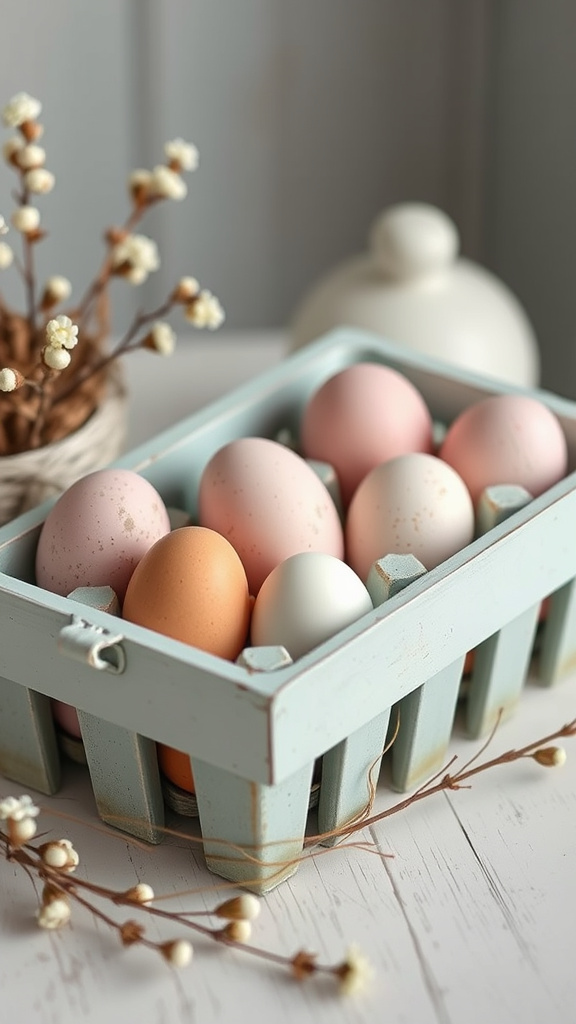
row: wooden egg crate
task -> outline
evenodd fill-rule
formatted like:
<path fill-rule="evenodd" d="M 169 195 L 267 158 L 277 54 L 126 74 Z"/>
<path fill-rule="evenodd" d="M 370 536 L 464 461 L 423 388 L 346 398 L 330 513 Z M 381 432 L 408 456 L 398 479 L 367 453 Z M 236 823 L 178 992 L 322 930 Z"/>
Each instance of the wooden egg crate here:
<path fill-rule="evenodd" d="M 399 734 L 391 750 L 393 786 L 407 790 L 441 766 L 450 737 L 466 653 L 477 647 L 466 699 L 468 728 L 477 737 L 491 729 L 501 708 L 507 713 L 517 704 L 531 661 L 542 599 L 551 595 L 531 672 L 549 687 L 576 663 L 576 405 L 543 392 L 534 393 L 560 417 L 569 446 L 569 476 L 432 571 L 417 576 L 381 566 L 379 603 L 374 610 L 293 664 L 277 648 L 249 649 L 235 665 L 81 603 L 46 592 L 34 584 L 34 554 L 50 501 L 0 529 L 0 772 L 23 787 L 51 794 L 59 789 L 61 757 L 50 707 L 50 697 L 78 707 L 86 758 L 101 819 L 152 842 L 161 841 L 165 807 L 155 740 L 191 753 L 200 823 L 208 866 L 217 873 L 262 892 L 293 872 L 302 847 L 315 764 L 323 759 L 317 806 L 321 833 L 340 828 L 367 805 L 369 770 L 380 762 L 392 709 L 400 710 Z M 341 330 L 326 337 L 120 459 L 116 464 L 138 470 L 159 490 L 167 505 L 189 510 L 194 521 L 199 477 L 208 459 L 223 444 L 239 436 L 297 434 L 302 409 L 311 393 L 328 377 L 354 361 L 379 361 L 402 371 L 420 389 L 435 419 L 447 423 L 468 404 L 489 394 L 523 390 L 469 375 L 356 330 Z"/>

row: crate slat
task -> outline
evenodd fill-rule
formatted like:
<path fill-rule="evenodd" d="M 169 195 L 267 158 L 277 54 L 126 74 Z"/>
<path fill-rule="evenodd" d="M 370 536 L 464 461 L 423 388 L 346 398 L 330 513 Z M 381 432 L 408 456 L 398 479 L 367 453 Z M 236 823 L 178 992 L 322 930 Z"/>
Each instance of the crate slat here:
<path fill-rule="evenodd" d="M 466 725 L 468 733 L 475 738 L 485 735 L 490 732 L 499 719 L 511 714 L 518 702 L 528 671 L 540 609 L 540 601 L 478 646 L 475 650 L 475 659 L 469 686 L 466 714 Z"/>
<path fill-rule="evenodd" d="M 547 620 L 544 626 L 539 662 L 538 680 L 544 685 L 551 686 L 576 666 L 576 579 L 572 579 L 551 596 L 550 605 Z"/>
<path fill-rule="evenodd" d="M 416 786 L 440 768 L 444 762 L 451 734 L 462 674 L 464 660 L 462 656 L 408 695 L 399 704 L 400 723 L 397 737 L 392 747 L 392 784 L 395 789 L 405 791 Z"/>
<path fill-rule="evenodd" d="M 30 787 L 49 796 L 59 789 L 61 776 L 59 752 L 49 697 L 0 676 L 0 772 L 24 787 Z"/>
<path fill-rule="evenodd" d="M 369 779 L 375 785 L 378 778 L 390 715 L 389 709 L 358 730 L 324 754 L 322 761 L 322 775 L 318 808 L 318 818 L 319 834 L 328 833 L 339 829 L 355 818 L 366 806 L 370 798 Z M 341 836 L 331 836 L 322 841 L 324 846 L 331 846 L 338 842 Z"/>
<path fill-rule="evenodd" d="M 109 824 L 151 843 L 159 843 L 163 840 L 164 805 L 156 752 L 156 745 L 152 740 L 79 710 L 78 714 L 91 781 L 100 817 Z"/>
<path fill-rule="evenodd" d="M 192 766 L 206 862 L 210 870 L 255 892 L 264 893 L 296 871 L 303 846 L 314 766 L 313 762 L 283 781 L 274 785 L 264 785 L 243 778 L 192 757 Z"/>

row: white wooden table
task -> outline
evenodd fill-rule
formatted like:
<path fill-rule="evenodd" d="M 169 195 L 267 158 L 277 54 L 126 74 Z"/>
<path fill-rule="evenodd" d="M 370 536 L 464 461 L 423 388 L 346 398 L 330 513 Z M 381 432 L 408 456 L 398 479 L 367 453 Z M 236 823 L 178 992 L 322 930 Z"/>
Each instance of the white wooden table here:
<path fill-rule="evenodd" d="M 197 939 L 193 964 L 177 973 L 144 948 L 123 949 L 114 934 L 77 909 L 69 928 L 53 934 L 38 930 L 34 918 L 36 900 L 30 880 L 15 867 L 0 861 L 0 1020 L 40 1024 L 92 1024 L 141 1021 L 147 1024 L 245 1024 L 262 1021 L 335 1024 L 383 1021 L 392 1024 L 508 1024 L 552 1020 L 557 1024 L 575 1024 L 576 1012 L 576 739 L 565 741 L 569 761 L 560 769 L 545 769 L 528 760 L 477 777 L 471 790 L 434 796 L 358 836 L 374 843 L 374 853 L 354 849 L 332 850 L 302 865 L 296 875 L 264 899 L 252 942 L 289 955 L 303 947 L 317 952 L 321 960 L 338 961 L 350 944 L 357 943 L 373 962 L 374 978 L 363 994 L 342 1000 L 328 984 L 315 980 L 300 985 L 274 966 Z M 138 848 L 119 832 L 113 838 L 99 830 L 89 783 L 82 768 L 69 764 L 61 794 L 38 801 L 47 809 L 41 825 L 73 839 L 82 859 L 79 874 L 121 889 L 144 879 L 160 894 L 203 887 L 201 895 L 171 900 L 166 907 L 212 906 L 222 895 L 217 879 L 205 870 L 201 856 L 180 839 L 170 839 L 161 847 Z M 130 447 L 280 358 L 284 347 L 279 336 L 197 336 L 166 362 L 140 354 L 127 364 L 133 409 L 129 440 Z M 551 692 L 528 685 L 515 719 L 502 725 L 491 746 L 490 755 L 537 738 L 576 716 L 576 673 Z M 478 748 L 457 729 L 451 750 L 465 760 Z M 382 809 L 398 799 L 386 787 L 384 771 L 374 809 Z M 175 929 L 152 921 L 148 927 L 152 938 L 173 938 Z M 50 810 L 60 810 L 80 820 L 67 823 L 49 817 Z M 0 777 L 0 795 L 21 791 Z"/>

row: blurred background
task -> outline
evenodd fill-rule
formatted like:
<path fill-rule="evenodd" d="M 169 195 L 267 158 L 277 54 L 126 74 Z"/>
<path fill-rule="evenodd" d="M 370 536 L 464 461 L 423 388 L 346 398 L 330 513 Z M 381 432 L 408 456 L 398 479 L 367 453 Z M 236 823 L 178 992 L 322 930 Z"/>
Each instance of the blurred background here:
<path fill-rule="evenodd" d="M 576 4 L 567 0 L 288 0 L 1 0 L 0 106 L 21 89 L 42 100 L 47 166 L 57 177 L 53 194 L 37 199 L 50 238 L 37 249 L 41 273 L 67 275 L 81 292 L 102 258 L 102 230 L 127 216 L 126 180 L 129 170 L 162 162 L 164 141 L 179 135 L 199 146 L 200 167 L 188 180 L 189 196 L 183 203 L 165 203 L 140 228 L 158 241 L 163 265 L 142 290 L 116 283 L 115 308 L 120 318 L 137 304 L 159 302 L 182 274 L 192 274 L 219 296 L 227 312 L 227 329 L 286 328 L 299 301 L 321 274 L 364 248 L 371 221 L 387 205 L 404 200 L 430 201 L 448 212 L 460 229 L 463 252 L 497 273 L 521 299 L 534 325 L 542 352 L 544 386 L 576 398 L 576 117 Z M 0 175 L 0 212 L 9 219 L 14 178 L 3 164 Z M 13 268 L 0 278 L 3 294 L 21 302 Z"/>

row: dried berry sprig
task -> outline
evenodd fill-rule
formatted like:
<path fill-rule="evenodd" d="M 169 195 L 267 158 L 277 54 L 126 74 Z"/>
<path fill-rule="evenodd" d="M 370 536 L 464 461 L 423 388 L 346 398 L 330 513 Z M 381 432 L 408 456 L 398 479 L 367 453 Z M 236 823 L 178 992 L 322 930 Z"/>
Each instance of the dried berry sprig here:
<path fill-rule="evenodd" d="M 10 219 L 13 228 L 21 235 L 23 251 L 20 261 L 5 241 L 0 242 L 0 271 L 14 264 L 21 274 L 25 286 L 27 311 L 25 320 L 0 303 L 0 390 L 6 397 L 0 405 L 0 455 L 35 448 L 62 434 L 62 416 L 51 418 L 52 410 L 63 402 L 77 400 L 77 412 L 66 417 L 67 430 L 75 429 L 96 405 L 103 382 L 103 373 L 114 360 L 141 347 L 169 356 L 175 346 L 175 331 L 162 319 L 176 306 L 182 306 L 185 319 L 196 328 L 218 329 L 225 317 L 219 300 L 193 277 L 182 277 L 165 302 L 152 312 L 139 312 L 112 351 L 109 347 L 108 289 L 112 279 L 120 278 L 136 286 L 142 284 L 161 264 L 155 241 L 134 231 L 150 208 L 165 200 L 183 200 L 188 190 L 182 174 L 195 170 L 199 162 L 197 148 L 179 138 L 164 144 L 165 162 L 150 170 L 133 171 L 128 178 L 130 209 L 123 225 L 105 230 L 105 254 L 99 268 L 79 303 L 65 314 L 53 317 L 54 309 L 71 298 L 71 284 L 64 276 L 50 276 L 38 295 L 34 258 L 36 244 L 46 238 L 39 209 L 33 204 L 33 197 L 49 193 L 55 184 L 54 175 L 45 168 L 46 152 L 38 143 L 44 131 L 38 120 L 42 104 L 25 93 L 16 94 L 5 107 L 2 114 L 5 125 L 17 131 L 3 146 L 4 158 L 17 176 L 16 207 Z M 79 337 L 83 343 L 80 357 L 70 355 Z M 0 215 L 0 236 L 10 229 Z"/>
<path fill-rule="evenodd" d="M 481 756 L 491 744 L 500 724 L 502 712 L 497 717 L 493 728 L 485 742 L 472 757 L 456 772 L 448 770 L 458 761 L 457 755 L 453 756 L 442 768 L 406 797 L 375 814 L 371 814 L 376 791 L 373 769 L 380 759 L 379 756 L 367 772 L 367 800 L 365 806 L 344 824 L 334 829 L 316 834 L 310 834 L 305 838 L 303 851 L 298 857 L 291 860 L 280 859 L 273 861 L 266 859 L 266 868 L 276 867 L 278 876 L 284 875 L 286 869 L 307 859 L 327 854 L 337 849 L 352 848 L 374 853 L 373 845 L 369 842 L 344 842 L 349 838 L 375 824 L 403 811 L 423 799 L 445 791 L 471 788 L 468 781 L 475 776 L 498 767 L 525 759 L 529 759 L 544 767 L 560 767 L 567 761 L 565 747 L 554 744 L 557 739 L 576 737 L 576 718 L 548 735 L 531 742 L 523 747 L 510 749 L 486 761 L 478 763 Z M 248 845 L 240 847 L 214 837 L 209 838 L 186 836 L 174 829 L 166 828 L 165 833 L 201 844 L 205 842 L 222 843 L 229 853 L 219 855 L 222 859 L 239 860 L 260 866 L 262 862 L 255 847 Z M 289 841 L 294 841 L 294 837 L 285 838 L 264 845 L 268 846 L 284 845 Z M 398 734 L 399 726 L 398 720 L 392 739 L 386 746 L 383 753 L 389 750 Z M 327 840 L 339 840 L 336 846 L 317 848 Z M 378 851 L 378 856 L 389 856 Z"/>
<path fill-rule="evenodd" d="M 246 893 L 227 899 L 209 910 L 172 912 L 153 905 L 155 897 L 152 887 L 142 882 L 126 890 L 118 891 L 72 875 L 79 863 L 78 855 L 68 838 L 45 842 L 36 847 L 29 842 L 36 832 L 36 820 L 40 811 L 28 795 L 18 798 L 8 797 L 0 802 L 0 820 L 7 821 L 7 832 L 0 831 L 0 843 L 4 848 L 7 860 L 18 864 L 30 875 L 39 879 L 43 884 L 40 906 L 37 914 L 38 926 L 48 930 L 60 929 L 70 922 L 74 902 L 82 907 L 117 933 L 123 946 L 141 945 L 157 952 L 174 967 L 186 967 L 192 959 L 193 947 L 187 939 L 178 938 L 166 941 L 156 941 L 149 938 L 144 925 L 132 917 L 120 922 L 104 911 L 97 901 L 104 900 L 118 906 L 129 906 L 132 912 L 140 911 L 193 931 L 205 938 L 242 951 L 290 970 L 295 978 L 302 980 L 315 974 L 327 975 L 336 979 L 343 994 L 351 994 L 357 991 L 370 974 L 368 963 L 354 946 L 342 961 L 333 965 L 319 963 L 315 954 L 301 950 L 289 957 L 248 944 L 251 934 L 253 921 L 259 916 L 261 903 L 254 895 Z M 201 923 L 198 918 L 215 917 L 219 923 L 213 927 Z"/>
<path fill-rule="evenodd" d="M 376 814 L 370 814 L 372 803 L 372 794 L 363 813 L 349 823 L 322 835 L 306 837 L 305 846 L 310 846 L 329 838 L 347 837 L 406 809 L 424 798 L 446 791 L 454 791 L 469 787 L 469 780 L 479 774 L 500 766 L 513 763 L 523 759 L 530 759 L 545 767 L 560 767 L 566 762 L 566 752 L 564 747 L 555 745 L 555 740 L 576 737 L 576 718 L 548 735 L 519 748 L 512 748 L 486 761 L 478 763 L 479 759 L 492 742 L 502 715 L 498 715 L 492 731 L 483 745 L 458 771 L 448 771 L 458 761 L 455 754 L 442 769 L 405 798 Z"/>
<path fill-rule="evenodd" d="M 7 860 L 18 864 L 33 878 L 37 878 L 44 884 L 37 921 L 42 928 L 53 930 L 65 926 L 71 917 L 73 903 L 78 904 L 115 931 L 124 946 L 142 945 L 159 953 L 167 962 L 177 967 L 187 966 L 192 959 L 193 947 L 187 939 L 177 938 L 166 941 L 153 941 L 147 935 L 145 925 L 132 916 L 120 923 L 104 911 L 97 901 L 104 901 L 162 919 L 220 944 L 231 947 L 286 969 L 300 982 L 315 976 L 327 976 L 336 981 L 342 994 L 353 994 L 362 988 L 372 973 L 368 961 L 356 947 L 351 947 L 342 961 L 336 964 L 321 964 L 314 953 L 302 949 L 289 956 L 249 944 L 253 920 L 258 916 L 261 904 L 253 895 L 246 893 L 230 898 L 208 910 L 168 911 L 157 905 L 159 901 L 184 893 L 157 898 L 150 886 L 143 882 L 120 892 L 74 876 L 79 859 L 69 839 L 46 841 L 35 847 L 30 841 L 36 835 L 39 810 L 28 795 L 19 798 L 7 797 L 0 801 L 0 821 L 6 821 L 6 831 L 0 829 L 0 842 Z M 317 855 L 309 846 L 330 838 L 343 838 L 404 810 L 420 800 L 443 791 L 469 788 L 470 778 L 494 768 L 527 758 L 544 767 L 558 767 L 566 760 L 565 749 L 555 741 L 576 736 L 575 719 L 555 731 L 518 749 L 514 748 L 485 761 L 478 760 L 491 742 L 498 723 L 485 744 L 457 771 L 449 771 L 457 758 L 452 758 L 444 768 L 409 796 L 377 814 L 370 814 L 374 789 L 370 781 L 370 799 L 365 812 L 340 829 L 308 838 L 301 859 Z M 217 919 L 217 926 L 204 925 L 199 919 L 205 917 Z M 327 854 L 347 844 L 341 844 L 321 851 Z M 355 844 L 363 850 L 366 844 Z"/>

